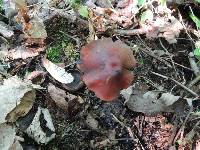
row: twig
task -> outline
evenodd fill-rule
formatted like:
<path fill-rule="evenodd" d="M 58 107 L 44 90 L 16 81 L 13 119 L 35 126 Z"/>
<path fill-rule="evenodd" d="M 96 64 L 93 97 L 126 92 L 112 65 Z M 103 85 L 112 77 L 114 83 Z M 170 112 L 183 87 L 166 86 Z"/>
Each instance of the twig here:
<path fill-rule="evenodd" d="M 144 53 L 145 53 L 150 56 L 156 59 L 165 64 L 169 67 L 171 68 L 173 67 L 169 64 L 171 63 L 169 63 L 165 60 L 157 56 L 152 53 L 151 54 L 150 48 L 145 45 L 145 43 L 143 43 L 143 42 L 140 38 L 140 40 L 145 47 L 147 49 L 142 49 L 141 47 L 141 51 Z M 131 42 L 127 41 L 127 42 L 130 46 L 134 46 L 133 45 Z"/>
<path fill-rule="evenodd" d="M 154 58 L 167 65 L 167 67 L 172 68 L 172 65 L 171 67 L 170 63 L 163 59 L 158 56 L 155 55 L 149 51 L 144 49 L 141 49 L 142 52 L 144 52 L 148 55 Z"/>
<path fill-rule="evenodd" d="M 185 119 L 177 133 L 176 136 L 175 136 L 173 141 L 175 141 L 172 143 L 176 142 L 180 134 L 183 130 L 188 119 L 193 109 L 191 106 L 190 109 Z"/>
<path fill-rule="evenodd" d="M 178 13 L 180 20 L 180 21 L 182 25 L 185 30 L 186 33 L 193 43 L 196 43 L 194 41 L 188 32 L 188 31 L 183 21 L 180 11 L 178 9 Z M 189 5 L 189 7 L 190 7 L 190 6 Z"/>
<path fill-rule="evenodd" d="M 117 122 L 123 127 L 125 127 L 129 133 L 130 136 L 133 141 L 134 137 L 135 135 L 135 137 L 138 141 L 140 145 L 142 150 L 146 150 L 145 149 L 137 135 L 134 133 L 134 135 L 130 127 L 128 127 L 122 122 L 113 114 L 111 114 L 112 116 L 115 120 Z"/>
<path fill-rule="evenodd" d="M 160 38 L 159 39 L 160 44 L 165 51 L 169 57 L 174 68 L 175 72 L 177 72 L 174 62 L 172 58 L 174 56 L 171 56 L 171 55 L 167 49 L 167 47 L 166 49 L 162 42 Z"/>
<path fill-rule="evenodd" d="M 128 36 L 132 35 L 136 35 L 140 34 L 138 35 L 148 33 L 149 31 L 154 29 L 154 27 L 150 26 L 146 26 L 148 27 L 144 27 L 137 29 L 132 29 L 128 30 L 116 29 L 114 31 L 115 34 L 120 35 L 127 35 Z"/>
<path fill-rule="evenodd" d="M 199 75 L 189 83 L 187 87 L 190 88 L 195 84 L 200 81 L 200 75 Z"/>
<path fill-rule="evenodd" d="M 193 95 L 193 96 L 198 97 L 198 94 L 193 91 L 184 85 L 180 83 L 172 78 L 168 77 L 164 75 L 162 75 L 158 73 L 156 73 L 152 71 L 150 71 L 152 74 L 156 75 L 165 79 L 170 80 L 174 82 L 178 85 L 180 86 L 187 91 Z"/>
<path fill-rule="evenodd" d="M 156 59 L 165 64 L 169 67 L 172 68 L 171 64 L 167 61 L 169 60 L 166 60 L 155 55 L 151 52 L 151 48 L 148 47 L 142 40 L 138 34 L 139 39 L 142 44 L 146 49 L 146 50 L 141 48 L 141 50 L 147 54 L 148 55 Z M 178 66 L 188 70 L 193 71 L 192 69 L 182 65 L 175 62 L 173 63 Z M 127 42 L 131 47 L 133 44 L 131 42 L 127 41 Z"/>

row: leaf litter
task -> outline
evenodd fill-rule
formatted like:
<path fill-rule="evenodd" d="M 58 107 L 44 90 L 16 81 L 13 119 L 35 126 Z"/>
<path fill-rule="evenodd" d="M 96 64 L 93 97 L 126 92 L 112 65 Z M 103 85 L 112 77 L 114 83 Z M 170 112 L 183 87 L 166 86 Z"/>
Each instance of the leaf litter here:
<path fill-rule="evenodd" d="M 199 105 L 199 65 L 198 60 L 199 17 L 196 11 L 200 8 L 185 3 L 174 3 L 157 0 L 149 1 L 117 0 L 87 0 L 83 2 L 71 1 L 28 1 L 24 0 L 10 1 L 3 0 L 3 18 L 0 25 L 1 63 L 0 107 L 2 112 L 0 119 L 0 149 L 21 148 L 31 142 L 34 148 L 34 141 L 41 147 L 46 144 L 45 148 L 64 149 L 68 148 L 77 149 L 103 148 L 108 149 L 174 149 L 176 144 L 178 149 L 187 148 L 191 145 L 198 147 Z M 131 86 L 121 92 L 120 96 L 108 103 L 102 101 L 86 87 L 80 86 L 74 90 L 68 90 L 82 79 L 82 72 L 74 74 L 73 70 L 77 70 L 77 58 L 68 58 L 63 54 L 61 62 L 65 68 L 51 61 L 46 58 L 46 48 L 54 46 L 54 42 L 76 45 L 77 55 L 72 57 L 79 57 L 80 46 L 84 46 L 92 39 L 106 39 L 103 37 L 111 37 L 113 41 L 120 40 L 127 44 L 133 51 L 134 55 L 138 62 L 136 68 L 124 68 L 134 72 L 135 78 Z M 32 140 L 17 140 L 17 135 L 24 137 L 26 133 Z M 101 80 L 97 78 L 96 85 L 101 86 Z M 53 35 L 60 35 L 58 42 Z M 64 23 L 57 21 L 62 19 L 68 20 Z M 105 85 L 112 79 L 107 78 Z M 73 60 L 67 65 L 67 59 Z M 71 55 L 66 49 L 64 53 Z M 56 24 L 62 24 L 57 29 Z M 93 73 L 93 77 L 97 77 L 97 74 Z M 12 123 L 12 127 L 5 123 Z M 188 20 L 188 15 L 193 20 Z M 55 28 L 50 28 L 53 23 Z M 58 51 L 59 47 L 53 48 Z M 61 32 L 66 34 L 61 36 Z M 3 135 L 8 135 L 6 139 Z M 6 67 L 9 62 L 10 66 Z"/>

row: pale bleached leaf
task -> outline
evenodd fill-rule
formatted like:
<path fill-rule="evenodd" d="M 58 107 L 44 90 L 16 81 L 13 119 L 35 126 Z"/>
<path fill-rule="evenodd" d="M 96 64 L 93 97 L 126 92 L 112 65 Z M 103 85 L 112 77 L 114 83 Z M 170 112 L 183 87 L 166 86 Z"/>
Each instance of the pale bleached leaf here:
<path fill-rule="evenodd" d="M 67 73 L 64 68 L 62 68 L 56 65 L 47 59 L 45 58 L 43 58 L 43 64 L 46 69 L 50 74 L 53 78 L 62 83 L 67 84 L 73 82 L 74 79 L 71 73 Z"/>
<path fill-rule="evenodd" d="M 33 119 L 31 124 L 30 125 L 26 130 L 25 132 L 39 144 L 46 144 L 51 140 L 54 138 L 55 138 L 55 130 L 50 113 L 49 113 L 48 109 L 46 109 L 38 107 L 38 110 L 34 117 L 34 119 Z M 41 121 L 40 123 L 41 117 L 42 114 L 44 118 L 44 120 L 43 125 L 47 127 L 49 129 L 45 131 L 44 132 L 41 126 Z M 45 132 L 50 132 L 48 133 Z"/>
<path fill-rule="evenodd" d="M 1 33 L 4 37 L 9 38 L 13 36 L 14 34 L 14 32 L 13 31 L 8 29 L 8 25 L 7 25 L 3 22 L 0 21 L 0 35 Z"/>
<path fill-rule="evenodd" d="M 8 150 L 12 145 L 14 141 L 16 133 L 16 131 L 15 127 L 12 126 L 5 123 L 1 124 L 0 125 L 0 150 Z"/>
<path fill-rule="evenodd" d="M 32 81 L 24 81 L 17 77 L 18 76 L 14 76 L 5 80 L 4 81 L 3 85 L 0 86 L 0 109 L 1 113 L 0 118 L 0 123 L 1 123 L 5 122 L 5 118 L 7 114 L 13 110 L 16 106 L 20 104 L 21 98 L 23 98 L 25 93 L 34 89 L 35 88 L 42 88 L 39 86 L 35 85 L 30 82 Z"/>
<path fill-rule="evenodd" d="M 17 47 L 8 51 L 0 51 L 1 59 L 8 60 L 21 59 L 19 58 L 24 59 L 26 59 L 32 57 L 38 56 L 42 50 L 43 52 L 45 48 L 46 47 L 32 48 L 28 48 L 24 46 L 20 46 L 18 47 Z"/>

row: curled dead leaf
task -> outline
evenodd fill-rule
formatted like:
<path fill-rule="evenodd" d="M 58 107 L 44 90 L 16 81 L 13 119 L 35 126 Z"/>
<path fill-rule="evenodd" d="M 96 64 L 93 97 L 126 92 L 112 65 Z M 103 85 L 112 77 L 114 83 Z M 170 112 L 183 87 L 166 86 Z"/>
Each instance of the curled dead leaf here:
<path fill-rule="evenodd" d="M 45 58 L 43 58 L 42 63 L 43 61 L 43 65 L 53 78 L 62 83 L 67 84 L 73 82 L 74 78 L 71 73 L 67 73 L 64 68 L 62 68 L 56 65 L 47 59 Z"/>

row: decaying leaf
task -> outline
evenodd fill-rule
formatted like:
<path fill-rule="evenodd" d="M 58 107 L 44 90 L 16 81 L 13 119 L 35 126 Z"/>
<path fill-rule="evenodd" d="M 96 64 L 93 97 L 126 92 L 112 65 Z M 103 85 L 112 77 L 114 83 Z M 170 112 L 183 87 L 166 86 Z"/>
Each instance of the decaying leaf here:
<path fill-rule="evenodd" d="M 14 32 L 13 31 L 8 29 L 8 27 L 5 23 L 0 21 L 0 35 L 1 33 L 4 37 L 9 38 L 13 36 L 14 34 Z"/>
<path fill-rule="evenodd" d="M 64 90 L 61 89 L 57 87 L 52 84 L 49 84 L 48 87 L 48 91 L 51 97 L 54 101 L 58 107 L 59 107 L 65 111 L 69 110 L 68 109 L 68 104 L 66 100 L 65 99 L 67 96 Z"/>
<path fill-rule="evenodd" d="M 45 108 L 38 107 L 38 110 L 33 119 L 31 124 L 30 125 L 25 131 L 28 135 L 29 136 L 35 140 L 38 144 L 46 144 L 55 137 L 55 128 L 54 128 L 51 116 L 48 110 L 49 109 L 43 109 Z M 41 123 L 41 117 L 43 121 Z M 43 128 L 44 127 L 46 128 Z"/>
<path fill-rule="evenodd" d="M 5 61 L 6 60 L 11 60 L 18 59 L 23 58 L 21 59 L 26 59 L 30 57 L 34 57 L 38 55 L 40 55 L 38 54 L 42 51 L 44 51 L 45 47 L 33 48 L 29 48 L 24 46 L 21 46 L 17 47 L 8 51 L 0 51 L 0 55 L 3 55 L 0 57 L 3 57 Z"/>
<path fill-rule="evenodd" d="M 47 59 L 45 58 L 43 58 L 42 63 L 43 61 L 43 65 L 53 78 L 62 83 L 67 84 L 73 82 L 74 79 L 71 73 L 67 73 L 64 68 L 62 68 L 56 65 Z"/>
<path fill-rule="evenodd" d="M 33 82 L 31 83 L 37 84 L 41 84 L 45 79 L 45 74 L 47 74 L 43 71 L 36 70 L 32 72 L 27 74 L 25 78 L 26 80 L 30 80 Z"/>
<path fill-rule="evenodd" d="M 34 89 L 35 88 L 42 88 L 39 86 L 35 85 L 30 82 L 32 81 L 23 81 L 19 78 L 16 76 L 14 76 L 5 80 L 4 81 L 3 85 L 0 86 L 0 111 L 1 109 L 0 123 L 1 123 L 5 122 L 5 118 L 7 114 L 13 110 L 16 106 L 20 104 L 21 98 L 23 98 L 25 93 L 26 93 Z M 22 112 L 19 114 L 24 114 L 27 112 L 27 108 L 23 107 L 20 106 L 22 110 L 19 110 Z M 29 107 L 31 106 L 27 106 L 25 107 Z M 29 104 L 32 105 L 32 103 Z M 16 115 L 15 117 L 17 117 Z M 20 117 L 19 115 L 18 117 Z"/>
<path fill-rule="evenodd" d="M 31 90 L 24 94 L 23 98 L 21 98 L 20 104 L 15 107 L 12 111 L 7 114 L 6 118 L 7 122 L 15 122 L 19 117 L 23 117 L 24 116 L 29 112 L 33 105 L 35 100 L 36 96 L 35 90 Z"/>
<path fill-rule="evenodd" d="M 180 99 L 180 96 L 175 96 L 169 93 L 165 93 L 161 91 L 149 91 L 145 92 L 140 90 L 134 89 L 131 93 L 132 87 L 130 87 L 125 90 L 124 90 L 120 93 L 125 97 L 127 101 L 126 104 L 128 107 L 130 109 L 137 112 L 141 112 L 149 115 L 153 114 L 157 114 L 163 112 L 173 112 L 177 109 L 172 105 Z M 188 105 L 190 101 L 188 98 Z"/>
<path fill-rule="evenodd" d="M 3 150 L 8 150 L 12 145 L 14 141 L 16 133 L 16 131 L 15 127 L 12 126 L 5 123 L 1 124 L 0 125 L 0 149 Z"/>
<path fill-rule="evenodd" d="M 10 150 L 23 150 L 23 148 L 19 141 L 17 140 L 16 140 L 9 149 Z"/>
<path fill-rule="evenodd" d="M 30 44 L 34 44 L 35 43 L 41 45 L 45 44 L 44 43 L 44 39 L 45 40 L 47 36 L 47 32 L 46 31 L 45 26 L 42 19 L 39 18 L 37 14 L 36 16 L 36 13 L 32 13 L 34 14 L 30 20 L 29 22 L 30 26 L 29 28 L 24 30 L 25 36 L 25 37 L 27 40 L 26 42 Z"/>
<path fill-rule="evenodd" d="M 125 27 L 131 26 L 133 23 L 132 19 L 134 15 L 138 12 L 137 1 L 131 0 L 129 0 L 122 4 L 120 4 L 118 5 L 118 9 L 110 8 L 103 8 L 98 6 L 90 1 L 91 2 L 86 3 L 87 5 L 90 9 L 89 14 L 91 21 L 93 24 L 97 32 L 100 32 L 105 31 L 110 28 L 114 28 L 118 25 Z"/>
<path fill-rule="evenodd" d="M 79 96 L 71 95 L 73 94 L 69 94 L 67 95 L 68 99 L 68 114 L 70 117 L 74 117 L 75 116 L 82 110 L 84 103 L 84 99 L 83 99 Z"/>

